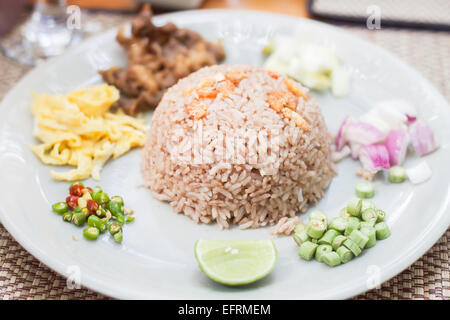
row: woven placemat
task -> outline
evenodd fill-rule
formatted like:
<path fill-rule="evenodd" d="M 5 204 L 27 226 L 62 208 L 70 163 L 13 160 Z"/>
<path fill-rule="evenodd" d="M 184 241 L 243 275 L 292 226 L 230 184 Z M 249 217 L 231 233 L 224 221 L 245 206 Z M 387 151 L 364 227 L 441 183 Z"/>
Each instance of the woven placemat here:
<path fill-rule="evenodd" d="M 78 289 L 68 289 L 66 285 L 66 279 L 41 263 L 22 248 L 0 223 L 0 298 L 5 299 L 108 299 L 108 297 L 84 288 Z M 368 39 L 396 54 L 413 66 L 427 78 L 450 100 L 450 34 L 445 33 L 399 30 L 375 30 L 371 31 L 352 27 L 345 27 L 347 31 L 363 38 Z M 375 289 L 357 297 L 357 299 L 450 299 L 450 273 L 449 269 L 450 233 L 450 228 L 428 252 L 411 266 L 395 277 L 381 285 L 380 289 Z M 0 98 L 29 70 L 0 56 L 0 69 L 2 73 L 0 81 Z M 110 16 L 104 16 L 110 25 L 113 20 Z M 116 21 L 122 21 L 121 17 Z"/>
<path fill-rule="evenodd" d="M 344 21 L 361 22 L 365 24 L 367 17 L 377 11 L 381 16 L 381 24 L 387 26 L 400 26 L 417 27 L 421 29 L 424 27 L 434 30 L 450 30 L 450 17 L 448 13 L 450 10 L 450 2 L 447 0 L 427 0 L 425 6 L 423 0 L 394 1 L 390 0 L 309 0 L 309 8 L 311 13 L 317 17 L 333 19 Z"/>

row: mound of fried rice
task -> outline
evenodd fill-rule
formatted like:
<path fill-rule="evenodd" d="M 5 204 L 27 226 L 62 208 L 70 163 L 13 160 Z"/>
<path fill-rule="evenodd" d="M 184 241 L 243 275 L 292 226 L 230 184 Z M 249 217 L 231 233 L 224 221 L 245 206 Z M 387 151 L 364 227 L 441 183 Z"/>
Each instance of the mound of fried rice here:
<path fill-rule="evenodd" d="M 276 225 L 274 232 L 289 234 L 296 223 L 300 222 L 296 214 L 307 210 L 308 206 L 318 202 L 336 172 L 331 156 L 331 145 L 330 136 L 319 108 L 307 93 L 307 89 L 296 83 L 299 90 L 306 93 L 304 97 L 299 98 L 295 110 L 308 124 L 307 130 L 270 107 L 267 97 L 271 92 L 288 91 L 285 78 L 252 66 L 240 65 L 219 65 L 203 68 L 181 80 L 167 91 L 154 113 L 143 155 L 142 170 L 146 184 L 157 199 L 169 202 L 176 212 L 183 213 L 198 223 L 217 223 L 221 229 L 236 224 L 242 229 Z M 207 79 L 223 79 L 224 75 L 233 70 L 245 73 L 245 78 L 238 83 L 230 93 L 200 99 L 195 89 Z M 204 116 L 196 118 L 189 113 L 189 106 L 200 101 L 208 109 Z"/>

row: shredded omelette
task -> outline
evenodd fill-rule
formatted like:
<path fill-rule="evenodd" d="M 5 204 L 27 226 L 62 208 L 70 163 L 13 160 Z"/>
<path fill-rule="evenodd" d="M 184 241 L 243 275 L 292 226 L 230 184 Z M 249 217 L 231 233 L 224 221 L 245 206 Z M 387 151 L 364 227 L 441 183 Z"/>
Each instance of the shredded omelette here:
<path fill-rule="evenodd" d="M 55 180 L 72 181 L 85 179 L 91 176 L 96 180 L 100 180 L 100 172 L 105 163 L 111 158 L 116 158 L 124 154 L 134 147 L 143 146 L 145 141 L 145 123 L 144 119 L 127 116 L 120 110 L 115 113 L 110 112 L 109 108 L 119 99 L 119 91 L 113 86 L 102 84 L 71 92 L 65 95 L 33 94 L 32 112 L 35 117 L 36 126 L 35 137 L 42 142 L 31 147 L 32 150 L 41 161 L 48 165 L 67 165 L 77 167 L 68 171 L 58 172 L 53 170 L 49 171 Z"/>

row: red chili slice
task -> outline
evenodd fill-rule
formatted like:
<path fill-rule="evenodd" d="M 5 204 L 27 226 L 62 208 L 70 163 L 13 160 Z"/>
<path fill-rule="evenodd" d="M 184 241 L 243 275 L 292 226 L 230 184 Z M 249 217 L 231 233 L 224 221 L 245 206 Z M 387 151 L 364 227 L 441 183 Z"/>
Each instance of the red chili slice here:
<path fill-rule="evenodd" d="M 90 200 L 87 200 L 87 208 L 90 214 L 95 214 L 99 207 L 98 203 L 96 201 L 92 200 L 88 199 Z"/>
<path fill-rule="evenodd" d="M 74 184 L 76 185 L 71 186 L 69 191 L 70 195 L 79 197 L 83 195 L 82 191 L 84 188 L 83 186 L 79 184 Z"/>
<path fill-rule="evenodd" d="M 71 209 L 74 210 L 78 205 L 78 199 L 79 197 L 71 195 L 66 198 L 66 202 Z"/>

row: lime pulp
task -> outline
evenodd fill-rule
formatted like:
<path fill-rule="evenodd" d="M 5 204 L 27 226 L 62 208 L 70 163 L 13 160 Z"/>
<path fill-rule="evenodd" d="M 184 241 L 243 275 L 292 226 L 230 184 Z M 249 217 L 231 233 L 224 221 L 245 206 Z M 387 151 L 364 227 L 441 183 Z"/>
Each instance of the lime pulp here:
<path fill-rule="evenodd" d="M 244 240 L 200 240 L 196 241 L 194 249 L 196 258 L 200 268 L 210 279 L 225 285 L 233 286 L 249 284 L 265 277 L 272 271 L 276 264 L 277 258 L 277 250 L 272 240 L 260 240 L 246 239 Z"/>

